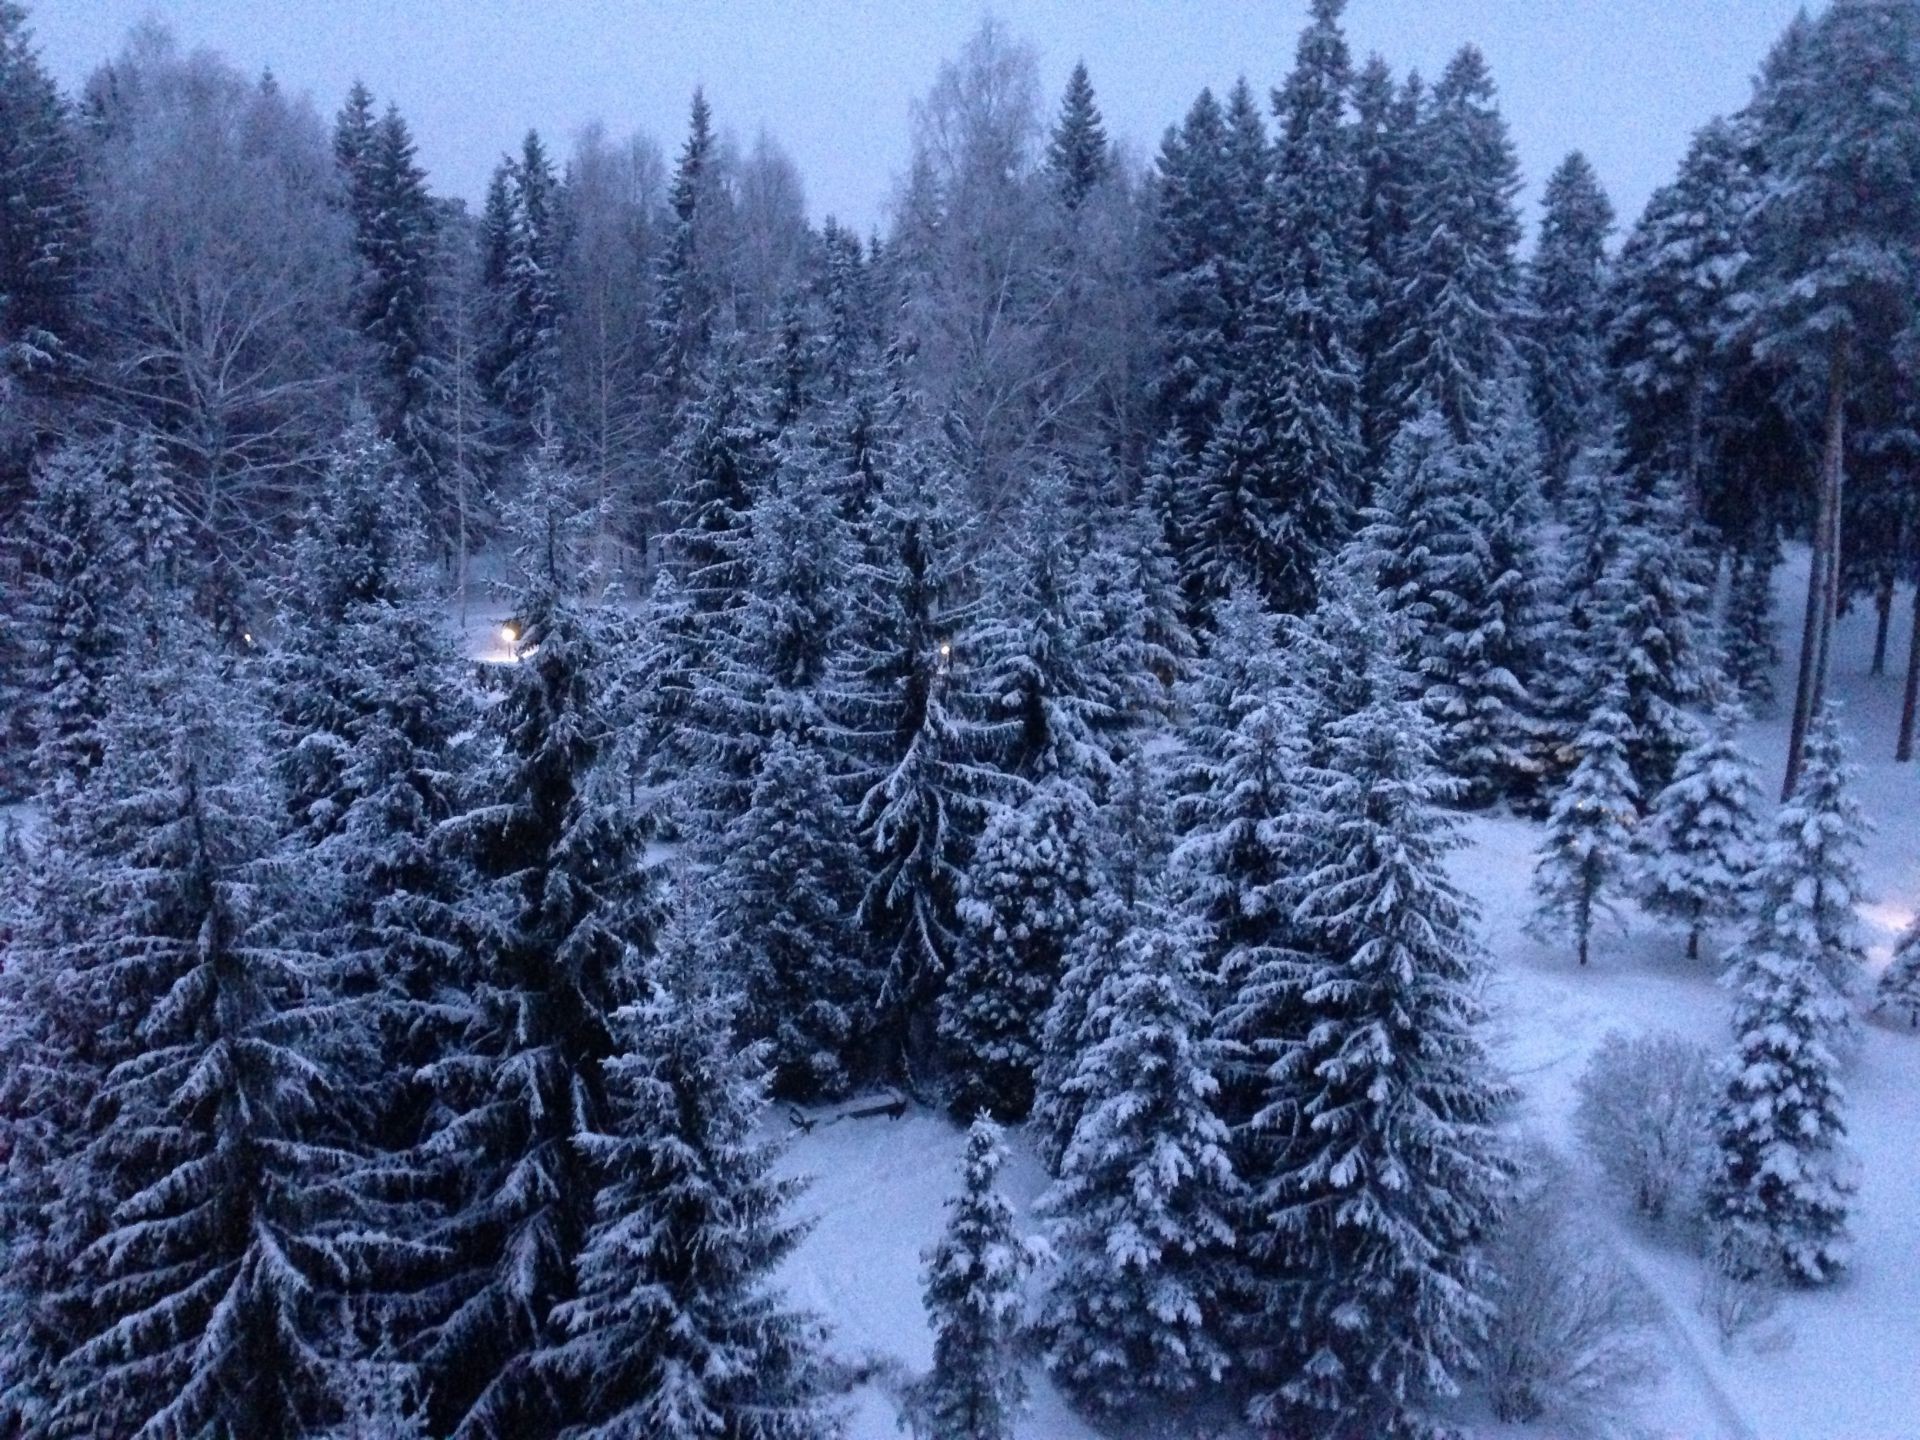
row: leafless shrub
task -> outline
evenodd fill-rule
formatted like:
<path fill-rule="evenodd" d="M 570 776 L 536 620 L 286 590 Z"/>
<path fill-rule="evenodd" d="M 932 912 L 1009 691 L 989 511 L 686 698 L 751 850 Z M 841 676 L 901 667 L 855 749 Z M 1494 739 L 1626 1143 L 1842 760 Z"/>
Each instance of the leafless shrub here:
<path fill-rule="evenodd" d="M 1660 1374 L 1652 1335 L 1659 1318 L 1656 1304 L 1602 1236 L 1574 1215 L 1565 1167 L 1548 1152 L 1532 1157 L 1530 1189 L 1511 1213 L 1489 1256 L 1496 1310 L 1483 1361 L 1495 1415 L 1508 1422 L 1544 1424 L 1555 1435 L 1598 1438 L 1632 1434 L 1636 1394 Z"/>
<path fill-rule="evenodd" d="M 1581 1079 L 1575 1121 L 1583 1143 L 1608 1180 L 1628 1198 L 1638 1212 L 1655 1224 L 1694 1214 L 1704 1168 L 1708 1122 L 1713 1101 L 1712 1066 L 1706 1050 L 1697 1044 L 1666 1032 L 1633 1037 L 1614 1032 L 1603 1041 Z"/>

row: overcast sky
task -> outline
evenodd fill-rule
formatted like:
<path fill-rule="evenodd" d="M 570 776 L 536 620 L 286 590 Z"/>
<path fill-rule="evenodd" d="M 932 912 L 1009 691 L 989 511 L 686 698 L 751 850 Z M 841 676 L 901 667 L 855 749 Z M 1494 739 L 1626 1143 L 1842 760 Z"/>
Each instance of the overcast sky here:
<path fill-rule="evenodd" d="M 532 124 L 564 149 L 577 128 L 597 116 L 614 135 L 649 132 L 670 154 L 681 139 L 690 90 L 704 83 L 720 124 L 746 144 L 765 126 L 798 162 L 815 219 L 832 214 L 862 229 L 883 223 L 893 180 L 906 161 L 909 107 L 988 9 L 970 0 L 27 0 L 45 59 L 65 85 L 76 86 L 143 17 L 163 21 L 185 46 L 214 46 L 248 71 L 270 66 L 287 89 L 307 92 L 329 117 L 356 76 L 406 114 L 437 189 L 477 201 L 496 158 Z M 1800 0 L 1352 0 L 1345 21 L 1357 62 L 1371 51 L 1432 77 L 1461 42 L 1473 39 L 1489 56 L 1533 198 L 1545 173 L 1571 148 L 1588 152 L 1625 223 L 1671 172 L 1695 126 L 1744 102 L 1757 64 Z M 1223 90 L 1242 72 L 1263 92 L 1285 75 L 1308 0 L 1002 0 L 990 9 L 1037 49 L 1048 94 L 1055 98 L 1075 59 L 1086 59 L 1111 132 L 1147 155 L 1204 85 Z"/>

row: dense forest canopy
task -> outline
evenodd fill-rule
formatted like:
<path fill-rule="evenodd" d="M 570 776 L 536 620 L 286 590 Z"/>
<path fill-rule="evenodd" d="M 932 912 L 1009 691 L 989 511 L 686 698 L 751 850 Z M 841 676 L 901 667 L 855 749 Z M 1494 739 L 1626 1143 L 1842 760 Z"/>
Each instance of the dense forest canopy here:
<path fill-rule="evenodd" d="M 1718 1102 L 1705 1207 L 1719 1265 L 1817 1285 L 1844 1260 L 1836 1053 L 1845 1052 L 1859 824 L 1826 692 L 1835 617 L 1877 611 L 1876 670 L 1905 662 L 1900 752 L 1913 753 L 1920 623 L 1911 655 L 1887 656 L 1891 616 L 1920 570 L 1920 3 L 1837 0 L 1778 39 L 1748 105 L 1702 129 L 1638 217 L 1615 217 L 1600 176 L 1574 152 L 1547 177 L 1532 248 L 1516 203 L 1522 178 L 1487 61 L 1470 43 L 1436 76 L 1350 54 L 1336 0 L 1314 0 L 1290 69 L 1199 95 L 1148 156 L 1129 155 L 1107 133 L 1096 73 L 1042 95 L 1033 50 L 988 20 L 941 68 L 912 115 L 911 159 L 889 225 L 864 236 L 806 217 L 799 174 L 775 140 L 742 147 L 699 93 L 669 153 L 589 127 L 563 153 L 533 130 L 503 153 L 479 211 L 432 191 L 405 115 L 359 85 L 326 117 L 217 56 L 145 27 L 76 94 L 50 80 L 25 8 L 0 0 L 0 799 L 33 798 L 43 819 L 32 843 L 7 842 L 0 1117 L 9 1165 L 1 1187 L 0 1429 L 37 1437 L 806 1437 L 834 1433 L 832 1394 L 852 1383 L 771 1278 L 802 1233 L 761 1123 L 767 1093 L 798 1104 L 885 1082 L 974 1118 L 1026 1123 L 1055 1180 L 1057 1271 L 1034 1334 L 1065 1387 L 1093 1413 L 1229 1392 L 1261 1434 L 1432 1434 L 1434 1407 L 1483 1363 L 1518 1291 L 1487 1278 L 1520 1163 L 1482 1033 L 1474 902 L 1447 878 L 1459 810 L 1509 807 L 1546 820 L 1542 932 L 1572 939 L 1631 891 L 1687 929 L 1743 924 L 1772 895 L 1731 965 L 1748 1064 Z M 1018 1408 L 1017 1297 L 1030 1261 L 995 1190 L 1001 1143 L 990 1120 L 970 1134 L 965 1187 L 927 1264 L 935 1372 L 906 1408 L 929 1435 L 997 1437 Z M 1791 707 L 1780 829 L 1769 844 L 1759 782 L 1730 738 L 1744 708 Z M 1774 696 L 1773 585 L 1784 544 L 1811 551 L 1794 693 Z M 508 620 L 506 664 L 475 666 L 452 616 L 496 600 Z"/>

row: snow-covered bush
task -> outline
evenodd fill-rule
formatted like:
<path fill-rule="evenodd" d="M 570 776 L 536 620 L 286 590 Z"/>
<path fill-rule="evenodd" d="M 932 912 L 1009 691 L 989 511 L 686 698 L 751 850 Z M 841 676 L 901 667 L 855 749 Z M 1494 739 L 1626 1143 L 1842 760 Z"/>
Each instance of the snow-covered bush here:
<path fill-rule="evenodd" d="M 1651 1222 L 1690 1216 L 1696 1208 L 1706 1160 L 1709 1121 L 1715 1097 L 1710 1059 L 1704 1047 L 1667 1032 L 1630 1036 L 1615 1031 L 1603 1040 L 1578 1084 L 1579 1099 L 1574 1118 L 1582 1141 L 1609 1181 Z"/>
<path fill-rule="evenodd" d="M 1780 1290 L 1769 1269 L 1770 1259 L 1747 1239 L 1731 1231 L 1719 1231 L 1707 1242 L 1707 1264 L 1698 1301 L 1698 1312 L 1714 1326 L 1723 1346 L 1729 1346 L 1741 1333 L 1767 1320 L 1776 1309 Z"/>
<path fill-rule="evenodd" d="M 1495 1313 L 1482 1358 L 1492 1406 L 1499 1419 L 1516 1423 L 1539 1423 L 1554 1436 L 1599 1437 L 1631 1433 L 1635 1395 L 1656 1377 L 1660 1368 L 1652 1334 L 1658 1315 L 1655 1303 L 1608 1244 L 1575 1214 L 1564 1164 L 1544 1149 L 1533 1160 L 1527 1191 L 1511 1211 L 1488 1256 Z"/>

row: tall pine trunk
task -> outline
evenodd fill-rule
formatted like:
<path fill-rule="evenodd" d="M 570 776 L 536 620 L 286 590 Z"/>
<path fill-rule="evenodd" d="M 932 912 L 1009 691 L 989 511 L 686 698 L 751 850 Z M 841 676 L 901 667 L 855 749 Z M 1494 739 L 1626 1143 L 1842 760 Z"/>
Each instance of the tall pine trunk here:
<path fill-rule="evenodd" d="M 1908 661 L 1906 673 L 1902 713 L 1895 757 L 1898 762 L 1912 761 L 1916 721 L 1916 710 L 1920 708 L 1920 582 L 1915 586 Z"/>
<path fill-rule="evenodd" d="M 1890 570 L 1880 580 L 1875 596 L 1876 614 L 1876 632 L 1870 674 L 1877 677 L 1884 675 L 1895 587 L 1893 574 Z"/>
<path fill-rule="evenodd" d="M 1817 516 L 1812 539 L 1812 554 L 1793 717 L 1782 797 L 1790 796 L 1797 785 L 1808 726 L 1824 697 L 1830 633 L 1837 604 L 1839 559 L 1840 506 L 1843 465 L 1848 340 L 1844 332 L 1835 337 L 1830 359 L 1829 386 Z"/>

